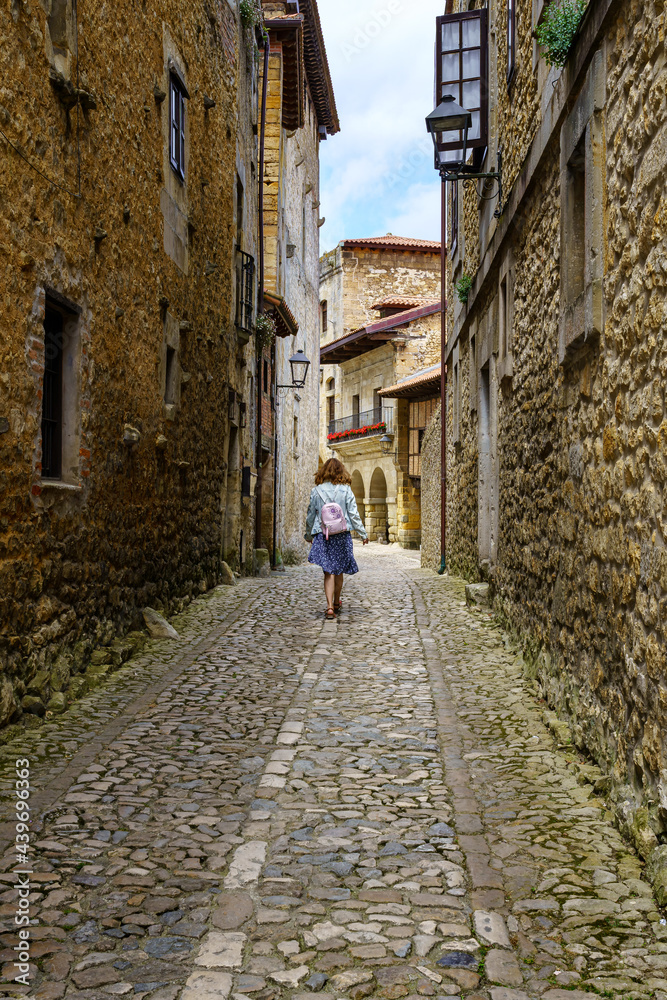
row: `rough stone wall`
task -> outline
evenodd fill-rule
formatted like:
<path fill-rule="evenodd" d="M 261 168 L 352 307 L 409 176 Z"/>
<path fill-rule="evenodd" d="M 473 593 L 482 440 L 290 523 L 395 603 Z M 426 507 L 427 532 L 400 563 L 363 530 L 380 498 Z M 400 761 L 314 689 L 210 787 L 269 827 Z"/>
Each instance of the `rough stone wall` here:
<path fill-rule="evenodd" d="M 0 253 L 4 275 L 0 391 L 0 476 L 2 531 L 0 543 L 0 664 L 3 674 L 0 723 L 17 716 L 28 686 L 38 673 L 46 677 L 41 694 L 67 687 L 70 671 L 85 669 L 92 645 L 109 641 L 137 622 L 140 607 L 149 604 L 174 607 L 217 582 L 224 540 L 223 495 L 230 385 L 244 394 L 253 360 L 238 343 L 233 321 L 233 209 L 238 97 L 239 24 L 227 3 L 117 3 L 111 19 L 106 5 L 93 1 L 58 50 L 43 3 L 6 4 L 0 14 L 2 129 L 31 165 L 2 138 L 3 170 L 0 179 Z M 41 400 L 44 353 L 44 312 L 49 301 L 72 309 L 66 332 L 67 460 L 63 485 L 47 484 L 41 478 Z M 165 176 L 168 52 L 187 78 L 186 182 L 177 199 L 168 193 L 172 179 Z M 48 674 L 60 650 L 78 650 L 51 680 Z M 240 448 L 247 453 L 254 413 L 247 395 L 249 422 Z M 139 432 L 137 444 L 124 443 L 125 424 Z M 79 161 L 81 166 L 81 198 L 77 197 Z M 217 102 L 206 110 L 204 94 Z"/>
<path fill-rule="evenodd" d="M 373 304 L 391 295 L 400 295 L 440 299 L 440 253 L 414 253 L 395 250 L 372 250 L 357 248 L 341 250 L 343 273 L 343 322 L 340 336 L 379 320 L 379 313 L 371 308 Z"/>
<path fill-rule="evenodd" d="M 664 501 L 666 466 L 665 380 L 667 355 L 664 342 L 667 226 L 663 179 L 667 144 L 667 73 L 663 55 L 665 15 L 663 3 L 630 3 L 613 7 L 600 46 L 606 93 L 598 109 L 603 137 L 596 148 L 604 170 L 603 321 L 600 335 L 583 341 L 561 361 L 559 342 L 562 309 L 560 121 L 510 232 L 515 268 L 512 366 L 504 368 L 498 355 L 497 322 L 490 322 L 492 380 L 496 381 L 499 470 L 499 523 L 497 561 L 494 570 L 497 609 L 523 639 L 527 666 L 537 675 L 548 702 L 570 721 L 575 742 L 594 756 L 610 776 L 619 817 L 646 856 L 667 831 L 667 689 L 665 679 L 667 585 Z M 449 455 L 450 511 L 451 565 L 472 578 L 476 574 L 477 508 L 469 503 L 477 483 L 478 415 L 462 402 L 460 453 Z M 471 335 L 479 334 L 499 285 L 496 265 L 474 303 L 458 346 L 461 371 L 465 374 Z M 594 1 L 593 14 L 603 5 Z"/>
<path fill-rule="evenodd" d="M 285 140 L 283 181 L 282 248 L 293 248 L 284 261 L 284 296 L 300 326 L 297 336 L 276 342 L 277 379 L 282 385 L 291 383 L 289 359 L 297 349 L 302 349 L 311 363 L 305 388 L 296 390 L 279 391 L 277 418 L 279 437 L 279 547 L 289 562 L 307 558 L 309 546 L 303 539 L 307 507 L 319 456 L 319 413 L 320 409 L 319 380 L 320 317 L 319 306 L 319 142 L 317 117 L 309 91 L 306 96 L 305 125 L 291 138 Z"/>
<path fill-rule="evenodd" d="M 469 359 L 469 344 L 461 343 L 458 362 L 459 378 L 459 398 L 455 405 L 453 386 L 453 365 L 448 365 L 447 408 L 447 458 L 448 470 L 447 485 L 447 512 L 446 561 L 448 571 L 471 581 L 479 580 L 479 564 L 477 531 L 478 513 L 478 430 L 476 408 L 476 401 L 471 399 L 472 388 L 470 382 Z M 439 457 L 436 476 L 440 476 Z"/>
<path fill-rule="evenodd" d="M 441 424 L 440 406 L 438 406 L 425 432 L 422 447 L 421 512 L 421 566 L 433 570 L 439 570 L 441 562 Z"/>

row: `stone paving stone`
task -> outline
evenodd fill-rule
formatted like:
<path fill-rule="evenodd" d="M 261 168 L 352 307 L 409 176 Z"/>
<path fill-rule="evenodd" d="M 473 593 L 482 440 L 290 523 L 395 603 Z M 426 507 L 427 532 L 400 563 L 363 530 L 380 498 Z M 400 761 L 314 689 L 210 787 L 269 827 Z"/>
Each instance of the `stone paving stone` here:
<path fill-rule="evenodd" d="M 104 1000 L 111 996 L 147 997 L 151 1000 L 312 1000 L 316 997 L 484 1000 L 576 1000 L 585 996 L 666 1000 L 667 931 L 636 856 L 616 831 L 602 799 L 579 780 L 576 755 L 556 747 L 514 657 L 485 611 L 466 609 L 462 583 L 419 570 L 414 554 L 372 545 L 358 554 L 362 573 L 347 583 L 345 613 L 334 623 L 322 621 L 319 573 L 310 566 L 213 592 L 180 617 L 178 649 L 150 641 L 139 664 L 119 675 L 69 712 L 40 728 L 44 748 L 30 733 L 35 789 L 55 788 L 48 809 L 34 823 L 34 980 L 28 994 L 43 1000 Z M 10 961 L 14 943 L 11 850 L 0 861 L 3 963 Z M 9 782 L 14 759 L 27 751 L 11 743 L 0 752 Z M 150 695 L 153 678 L 167 678 Z"/>

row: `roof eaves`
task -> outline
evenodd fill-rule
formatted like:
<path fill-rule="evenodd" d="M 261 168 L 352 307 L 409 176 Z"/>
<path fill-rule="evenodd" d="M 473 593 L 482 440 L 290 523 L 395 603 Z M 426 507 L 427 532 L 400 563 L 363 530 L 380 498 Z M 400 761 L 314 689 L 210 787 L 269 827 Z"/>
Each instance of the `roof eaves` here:
<path fill-rule="evenodd" d="M 441 304 L 439 301 L 409 309 L 378 321 L 366 327 L 365 330 L 368 335 L 381 332 L 388 331 L 440 312 L 441 308 Z"/>
<path fill-rule="evenodd" d="M 317 0 L 301 0 L 301 6 L 305 14 L 304 36 L 306 73 L 316 110 L 319 125 L 325 127 L 328 134 L 333 135 L 340 131 L 340 125 L 319 13 Z"/>

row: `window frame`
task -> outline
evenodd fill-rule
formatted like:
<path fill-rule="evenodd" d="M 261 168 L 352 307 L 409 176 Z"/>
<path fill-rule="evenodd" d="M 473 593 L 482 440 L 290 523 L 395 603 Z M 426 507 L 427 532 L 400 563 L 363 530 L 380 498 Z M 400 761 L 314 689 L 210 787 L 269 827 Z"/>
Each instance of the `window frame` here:
<path fill-rule="evenodd" d="M 321 317 L 322 321 L 321 326 L 321 330 L 322 334 L 326 334 L 328 330 L 328 300 L 324 299 L 321 303 Z"/>
<path fill-rule="evenodd" d="M 488 145 L 489 117 L 489 75 L 488 12 L 487 7 L 473 10 L 439 16 L 436 20 L 435 73 L 436 89 L 436 105 L 442 100 L 443 87 L 452 87 L 457 81 L 443 81 L 443 25 L 459 22 L 460 59 L 457 103 L 465 106 L 463 95 L 464 83 L 480 79 L 480 136 L 476 139 L 468 139 L 467 149 L 471 151 L 475 149 L 485 149 Z M 480 57 L 480 77 L 463 77 L 463 52 L 475 50 L 477 46 L 463 47 L 463 22 L 474 19 L 479 20 L 480 39 L 479 43 Z M 456 141 L 444 142 L 438 140 L 438 149 L 440 153 L 458 150 L 462 148 L 462 138 Z M 458 50 L 444 50 L 446 52 L 453 52 Z"/>
<path fill-rule="evenodd" d="M 177 74 L 172 70 L 169 75 L 169 159 L 172 170 L 181 181 L 185 181 L 185 138 L 186 125 L 185 102 L 187 98 L 187 93 Z"/>
<path fill-rule="evenodd" d="M 58 482 L 62 480 L 63 455 L 62 451 L 63 429 L 63 374 L 64 318 L 61 312 L 48 304 L 45 310 L 44 325 L 44 372 L 42 384 L 42 409 L 41 432 L 42 451 L 41 466 L 41 479 Z"/>

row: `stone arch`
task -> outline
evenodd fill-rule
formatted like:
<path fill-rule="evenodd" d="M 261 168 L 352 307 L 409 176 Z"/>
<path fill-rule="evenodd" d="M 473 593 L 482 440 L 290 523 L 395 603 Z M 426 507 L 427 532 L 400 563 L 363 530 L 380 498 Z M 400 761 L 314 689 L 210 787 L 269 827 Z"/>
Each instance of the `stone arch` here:
<path fill-rule="evenodd" d="M 357 469 L 352 473 L 351 480 L 352 478 L 351 487 L 356 500 L 359 513 L 362 520 L 365 525 L 366 519 L 366 510 L 364 501 L 365 493 L 365 489 L 362 475 Z"/>
<path fill-rule="evenodd" d="M 369 494 L 366 500 L 367 520 L 368 518 L 367 529 L 370 537 L 382 542 L 389 542 L 389 518 L 387 500 L 387 484 L 384 472 L 380 467 L 376 467 L 371 478 Z"/>
<path fill-rule="evenodd" d="M 335 378 L 332 376 L 326 380 L 326 392 L 331 393 L 335 392 Z"/>

